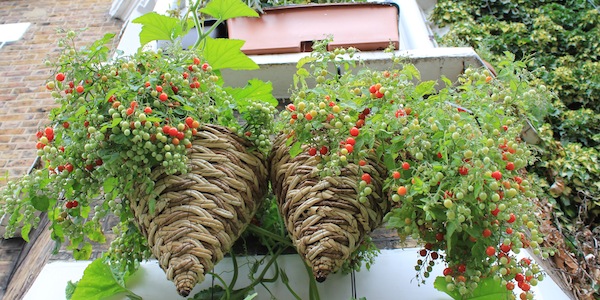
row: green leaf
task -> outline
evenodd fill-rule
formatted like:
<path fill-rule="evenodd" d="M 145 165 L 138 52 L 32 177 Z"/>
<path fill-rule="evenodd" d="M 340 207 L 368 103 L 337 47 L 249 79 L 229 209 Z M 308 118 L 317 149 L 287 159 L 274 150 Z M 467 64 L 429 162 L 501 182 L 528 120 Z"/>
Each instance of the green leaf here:
<path fill-rule="evenodd" d="M 446 88 L 451 87 L 452 85 L 452 81 L 448 78 L 442 74 L 441 79 L 444 83 Z"/>
<path fill-rule="evenodd" d="M 21 235 L 24 241 L 29 242 L 29 234 L 32 228 L 32 224 L 30 223 L 25 223 L 21 230 Z"/>
<path fill-rule="evenodd" d="M 40 211 L 47 211 L 49 207 L 50 200 L 47 196 L 43 195 L 37 195 L 33 194 L 32 196 L 31 194 L 31 203 L 34 208 Z"/>
<path fill-rule="evenodd" d="M 297 142 L 294 143 L 290 149 L 290 155 L 292 158 L 295 157 L 302 152 L 302 143 L 297 141 Z"/>
<path fill-rule="evenodd" d="M 214 285 L 209 288 L 201 291 L 195 294 L 193 298 L 189 299 L 196 300 L 204 300 L 217 299 L 221 299 L 221 297 L 225 295 L 225 290 L 219 285 Z"/>
<path fill-rule="evenodd" d="M 391 229 L 398 229 L 403 228 L 406 224 L 404 218 L 403 218 L 396 216 L 390 216 L 387 220 L 386 224 L 386 228 Z M 388 216 L 390 215 L 389 213 Z"/>
<path fill-rule="evenodd" d="M 444 276 L 438 276 L 434 282 L 434 288 L 438 290 L 447 294 L 454 299 L 457 300 L 461 299 L 460 293 L 459 293 L 457 289 L 456 289 L 452 291 L 448 290 L 447 285 L 447 283 Z"/>
<path fill-rule="evenodd" d="M 110 126 L 108 127 L 113 128 L 118 125 L 119 125 L 122 120 L 122 118 L 117 118 L 113 119 L 113 120 Z"/>
<path fill-rule="evenodd" d="M 118 179 L 114 177 L 108 177 L 103 183 L 103 187 L 104 193 L 109 193 L 113 191 L 118 182 Z"/>
<path fill-rule="evenodd" d="M 214 39 L 207 36 L 204 51 L 204 56 L 213 69 L 214 70 L 229 68 L 235 70 L 252 70 L 257 69 L 260 67 L 240 50 L 245 42 L 241 40 L 229 39 Z"/>
<path fill-rule="evenodd" d="M 425 81 L 418 84 L 415 89 L 415 94 L 419 97 L 421 97 L 425 95 L 430 94 L 434 92 L 434 86 L 435 86 L 437 82 L 432 80 L 428 81 Z"/>
<path fill-rule="evenodd" d="M 302 58 L 298 61 L 298 62 L 296 66 L 297 69 L 300 69 L 307 63 L 313 62 L 317 60 L 318 58 L 314 56 L 307 56 Z M 304 70 L 306 71 L 305 68 Z"/>
<path fill-rule="evenodd" d="M 296 72 L 297 75 L 301 77 L 307 77 L 311 74 L 306 69 L 302 68 L 303 69 L 298 69 Z"/>
<path fill-rule="evenodd" d="M 455 238 L 453 235 L 458 226 L 456 222 L 448 222 L 447 226 L 446 227 L 446 232 L 447 230 L 445 237 L 447 244 L 447 248 L 446 252 L 447 252 L 449 256 L 452 249 L 452 241 L 456 239 Z"/>
<path fill-rule="evenodd" d="M 389 169 L 394 169 L 396 166 L 395 159 L 393 155 L 394 154 L 387 154 L 387 152 L 385 156 L 384 154 L 384 165 Z"/>
<path fill-rule="evenodd" d="M 86 106 L 82 105 L 83 106 L 80 106 L 78 110 L 73 114 L 77 117 L 78 117 L 84 114 L 87 110 Z"/>
<path fill-rule="evenodd" d="M 157 122 L 161 122 L 162 120 L 161 118 L 157 117 L 147 117 L 147 122 L 153 122 L 151 123 Z"/>
<path fill-rule="evenodd" d="M 296 140 L 295 139 L 293 135 L 290 135 L 286 140 L 285 146 L 289 146 L 293 144 L 292 143 Z"/>
<path fill-rule="evenodd" d="M 73 282 L 69 280 L 65 289 L 65 293 L 66 297 L 67 300 L 71 300 L 77 286 L 77 283 L 79 282 Z"/>
<path fill-rule="evenodd" d="M 92 241 L 100 243 L 105 243 L 106 241 L 105 235 L 103 233 L 102 228 L 100 224 L 95 222 L 86 222 L 84 226 L 84 232 L 87 237 Z"/>
<path fill-rule="evenodd" d="M 131 22 L 142 25 L 142 29 L 139 35 L 141 45 L 143 46 L 148 43 L 155 40 L 169 40 L 171 41 L 184 34 L 181 20 L 177 18 L 161 15 L 155 12 L 151 12 L 138 17 Z"/>
<path fill-rule="evenodd" d="M 80 216 L 84 218 L 85 219 L 87 219 L 89 215 L 90 210 L 91 212 L 91 207 L 89 206 L 82 206 L 80 209 Z"/>
<path fill-rule="evenodd" d="M 92 247 L 91 243 L 87 242 L 85 242 L 84 246 L 80 248 L 76 249 L 73 250 L 73 257 L 77 260 L 86 260 L 90 258 L 92 251 Z"/>
<path fill-rule="evenodd" d="M 251 8 L 243 2 L 239 0 L 213 0 L 208 2 L 208 3 L 204 8 L 200 9 L 200 12 L 207 14 L 222 21 L 233 18 L 240 17 L 259 17 L 258 13 Z"/>
<path fill-rule="evenodd" d="M 272 94 L 272 83 L 263 81 L 258 79 L 251 79 L 245 87 L 241 88 L 235 88 L 229 87 L 225 88 L 225 91 L 232 95 L 234 99 L 238 100 L 248 99 L 255 100 L 259 100 L 267 103 L 275 107 L 278 105 L 278 101 Z"/>
<path fill-rule="evenodd" d="M 482 279 L 477 287 L 468 298 L 470 300 L 501 300 L 508 299 L 511 292 L 504 287 L 499 280 L 496 280 L 492 277 L 489 277 Z M 434 286 L 437 290 L 444 292 L 454 299 L 462 299 L 457 289 L 450 291 L 447 288 L 447 284 L 443 276 L 440 276 L 435 279 Z"/>
<path fill-rule="evenodd" d="M 507 290 L 505 286 L 503 286 L 499 280 L 496 280 L 492 277 L 488 277 L 481 280 L 477 288 L 473 292 L 471 299 L 476 300 L 495 300 L 508 299 L 511 292 Z"/>
<path fill-rule="evenodd" d="M 413 65 L 411 64 L 407 64 L 403 66 L 402 72 L 410 77 L 408 78 L 411 79 L 414 77 L 416 77 L 419 81 L 420 79 L 420 74 L 419 70 Z"/>
<path fill-rule="evenodd" d="M 109 266 L 103 263 L 103 257 L 95 260 L 85 269 L 84 274 L 80 281 L 78 282 L 71 299 L 76 300 L 80 299 L 85 300 L 97 300 L 106 299 L 119 294 L 126 293 L 129 298 L 136 299 L 140 299 L 142 298 L 119 284 Z"/>

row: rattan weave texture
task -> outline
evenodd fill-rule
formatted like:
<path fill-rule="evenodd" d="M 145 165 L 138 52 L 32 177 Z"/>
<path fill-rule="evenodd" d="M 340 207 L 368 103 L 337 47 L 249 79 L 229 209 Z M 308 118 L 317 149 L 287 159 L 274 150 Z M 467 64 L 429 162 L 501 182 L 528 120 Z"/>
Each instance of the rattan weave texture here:
<path fill-rule="evenodd" d="M 215 264 L 220 261 L 249 223 L 268 189 L 268 175 L 265 159 L 259 152 L 249 151 L 251 145 L 224 127 L 213 125 L 207 125 L 200 128 L 188 153 L 189 172 L 185 174 L 166 175 L 159 167 L 152 174 L 155 183 L 154 192 L 158 194 L 154 213 L 149 212 L 148 197 L 139 197 L 130 204 L 141 231 L 147 238 L 153 254 L 158 260 L 168 279 L 174 281 L 179 294 L 186 297 L 198 282 L 203 281 L 206 273 L 212 270 Z"/>
<path fill-rule="evenodd" d="M 319 157 L 307 155 L 306 151 L 293 158 L 289 154 L 290 148 L 285 145 L 288 135 L 281 134 L 275 140 L 273 150 L 269 159 L 271 183 L 278 200 L 279 209 L 285 221 L 287 229 L 299 253 L 312 269 L 313 274 L 318 281 L 324 281 L 329 274 L 338 270 L 357 248 L 364 237 L 381 224 L 383 217 L 389 208 L 389 203 L 382 193 L 383 178 L 387 175 L 385 168 L 372 156 L 366 166 L 360 167 L 355 164 L 350 164 L 343 168 L 340 176 L 320 177 L 317 167 Z M 363 172 L 369 173 L 372 178 L 371 185 L 373 192 L 365 203 L 358 202 L 359 180 Z"/>

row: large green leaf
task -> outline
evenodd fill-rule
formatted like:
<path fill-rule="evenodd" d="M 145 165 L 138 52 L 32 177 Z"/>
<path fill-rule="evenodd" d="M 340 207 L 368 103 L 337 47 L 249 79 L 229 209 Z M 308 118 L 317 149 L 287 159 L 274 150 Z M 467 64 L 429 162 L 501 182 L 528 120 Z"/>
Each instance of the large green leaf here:
<path fill-rule="evenodd" d="M 130 299 L 141 299 L 141 298 L 120 284 L 115 277 L 109 266 L 103 263 L 103 259 L 100 258 L 95 260 L 85 269 L 84 274 L 80 281 L 78 282 L 71 299 L 76 300 L 80 299 L 85 300 L 99 300 L 108 298 L 115 295 L 125 293 Z"/>
<path fill-rule="evenodd" d="M 204 56 L 213 69 L 214 70 L 229 68 L 235 70 L 250 70 L 259 69 L 258 65 L 240 50 L 245 42 L 243 40 L 227 39 L 215 39 L 207 37 L 205 41 Z"/>
<path fill-rule="evenodd" d="M 155 40 L 173 40 L 185 34 L 181 20 L 177 18 L 161 15 L 155 12 L 150 12 L 139 17 L 133 20 L 132 23 L 142 24 L 142 29 L 139 35 L 141 45 L 143 46 L 148 43 Z M 185 26 L 189 30 L 190 26 Z"/>
<path fill-rule="evenodd" d="M 225 88 L 225 91 L 232 95 L 238 102 L 246 99 L 257 100 L 268 103 L 273 106 L 278 106 L 278 101 L 272 94 L 273 87 L 271 82 L 265 82 L 261 80 L 257 79 L 251 79 L 245 87 L 241 88 L 235 88 L 229 87 Z"/>
<path fill-rule="evenodd" d="M 465 299 L 474 300 L 503 300 L 508 299 L 511 292 L 504 287 L 499 280 L 496 280 L 492 277 L 488 277 L 481 280 L 476 288 L 469 297 L 465 297 Z M 434 283 L 434 287 L 438 290 L 447 294 L 454 299 L 463 299 L 456 289 L 452 291 L 448 290 L 448 285 L 443 275 L 436 278 Z"/>
<path fill-rule="evenodd" d="M 238 17 L 258 17 L 258 13 L 251 8 L 240 0 L 211 0 L 205 7 L 200 10 L 200 12 L 207 14 L 213 17 L 221 20 L 225 20 Z"/>

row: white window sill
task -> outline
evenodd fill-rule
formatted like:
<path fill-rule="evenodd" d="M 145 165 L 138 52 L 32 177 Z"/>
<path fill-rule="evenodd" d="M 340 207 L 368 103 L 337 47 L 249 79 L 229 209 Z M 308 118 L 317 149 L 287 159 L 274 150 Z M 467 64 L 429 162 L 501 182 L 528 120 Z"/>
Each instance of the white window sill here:
<path fill-rule="evenodd" d="M 418 249 L 413 248 L 382 250 L 370 271 L 363 270 L 355 275 L 356 298 L 365 297 L 370 300 L 394 300 L 402 298 L 418 300 L 446 300 L 451 298 L 445 294 L 434 289 L 433 282 L 436 276 L 441 276 L 444 265 L 437 264 L 425 285 L 418 286 L 415 277 L 414 265 L 418 257 Z M 25 297 L 24 300 L 51 299 L 64 299 L 64 292 L 67 282 L 79 280 L 89 261 L 81 262 L 54 262 L 46 265 Z M 164 273 L 156 261 L 143 262 L 140 269 L 130 280 L 128 288 L 146 300 L 163 299 L 180 299 L 172 282 L 167 281 Z M 308 299 L 308 276 L 299 255 L 283 255 L 278 259 L 279 267 L 285 270 L 291 286 L 302 299 Z M 331 274 L 324 283 L 318 284 L 321 299 L 338 300 L 347 300 L 352 298 L 351 275 Z M 569 300 L 568 296 L 562 291 L 550 277 L 547 277 L 536 286 L 532 288 L 538 300 Z M 243 287 L 250 283 L 248 278 L 249 266 L 257 257 L 237 257 L 240 267 L 237 288 Z M 224 258 L 215 268 L 214 272 L 218 274 L 227 282 L 232 278 L 232 263 L 230 258 Z M 281 282 L 266 284 L 278 300 L 294 299 Z M 195 288 L 189 296 L 192 296 L 198 292 L 211 286 L 212 277 L 207 276 L 206 280 Z M 257 286 L 255 290 L 258 294 L 257 299 L 271 299 L 269 293 L 261 286 Z M 528 256 L 524 250 L 518 257 Z M 124 297 L 115 297 L 114 300 L 126 298 Z"/>

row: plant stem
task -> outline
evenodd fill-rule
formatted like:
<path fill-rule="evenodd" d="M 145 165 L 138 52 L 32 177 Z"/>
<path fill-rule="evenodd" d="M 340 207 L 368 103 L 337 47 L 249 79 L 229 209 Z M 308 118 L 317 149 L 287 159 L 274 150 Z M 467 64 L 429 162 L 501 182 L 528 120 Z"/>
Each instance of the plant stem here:
<path fill-rule="evenodd" d="M 264 229 L 255 225 L 251 224 L 248 226 L 248 230 L 256 234 L 268 237 L 282 244 L 287 247 L 292 247 L 293 245 L 290 240 L 286 239 L 286 238 Z"/>
<path fill-rule="evenodd" d="M 283 270 L 283 269 L 281 270 L 282 274 L 282 278 L 286 278 L 286 280 L 281 279 L 283 280 L 282 281 L 288 290 L 294 297 L 297 300 L 301 300 L 301 298 L 292 288 L 289 284 L 289 280 L 287 277 L 287 276 Z"/>
<path fill-rule="evenodd" d="M 320 298 L 318 290 L 315 279 L 309 266 L 305 263 L 304 264 L 308 274 L 309 280 L 309 299 L 312 300 L 320 300 Z"/>
<path fill-rule="evenodd" d="M 219 18 L 212 26 L 205 31 L 203 29 L 203 25 L 200 20 L 198 13 L 198 7 L 202 6 L 203 0 L 199 0 L 190 8 L 192 16 L 198 35 L 198 37 L 195 43 L 192 47 L 192 49 L 197 49 L 204 40 L 224 21 Z"/>
<path fill-rule="evenodd" d="M 198 37 L 196 41 L 192 47 L 192 49 L 197 49 L 203 39 L 204 34 L 203 33 L 203 29 L 197 12 L 198 8 L 202 2 L 202 0 L 198 0 L 193 4 L 195 5 L 190 6 L 190 10 L 192 14 L 192 18 L 198 35 Z"/>
<path fill-rule="evenodd" d="M 231 288 L 233 288 L 234 287 L 238 277 L 238 266 L 237 259 L 236 259 L 234 251 L 230 251 L 230 253 L 232 260 L 234 273 L 230 284 Z"/>
<path fill-rule="evenodd" d="M 224 299 L 231 299 L 231 295 L 230 290 L 232 287 L 227 286 L 226 282 L 218 275 L 216 273 L 212 273 L 212 276 L 218 280 L 220 281 L 224 288 L 225 295 L 222 295 L 226 298 Z"/>
<path fill-rule="evenodd" d="M 233 289 L 233 285 L 227 286 L 226 291 L 227 294 L 225 295 L 227 300 L 243 299 L 248 291 L 250 291 L 256 286 L 265 282 L 274 282 L 279 275 L 279 271 L 278 268 L 275 275 L 273 278 L 267 279 L 264 278 L 271 265 L 276 262 L 276 260 L 280 254 L 284 251 L 285 247 L 281 247 L 275 252 L 267 263 L 259 276 L 255 279 L 247 286 L 239 290 L 234 290 L 230 295 L 229 291 Z"/>

